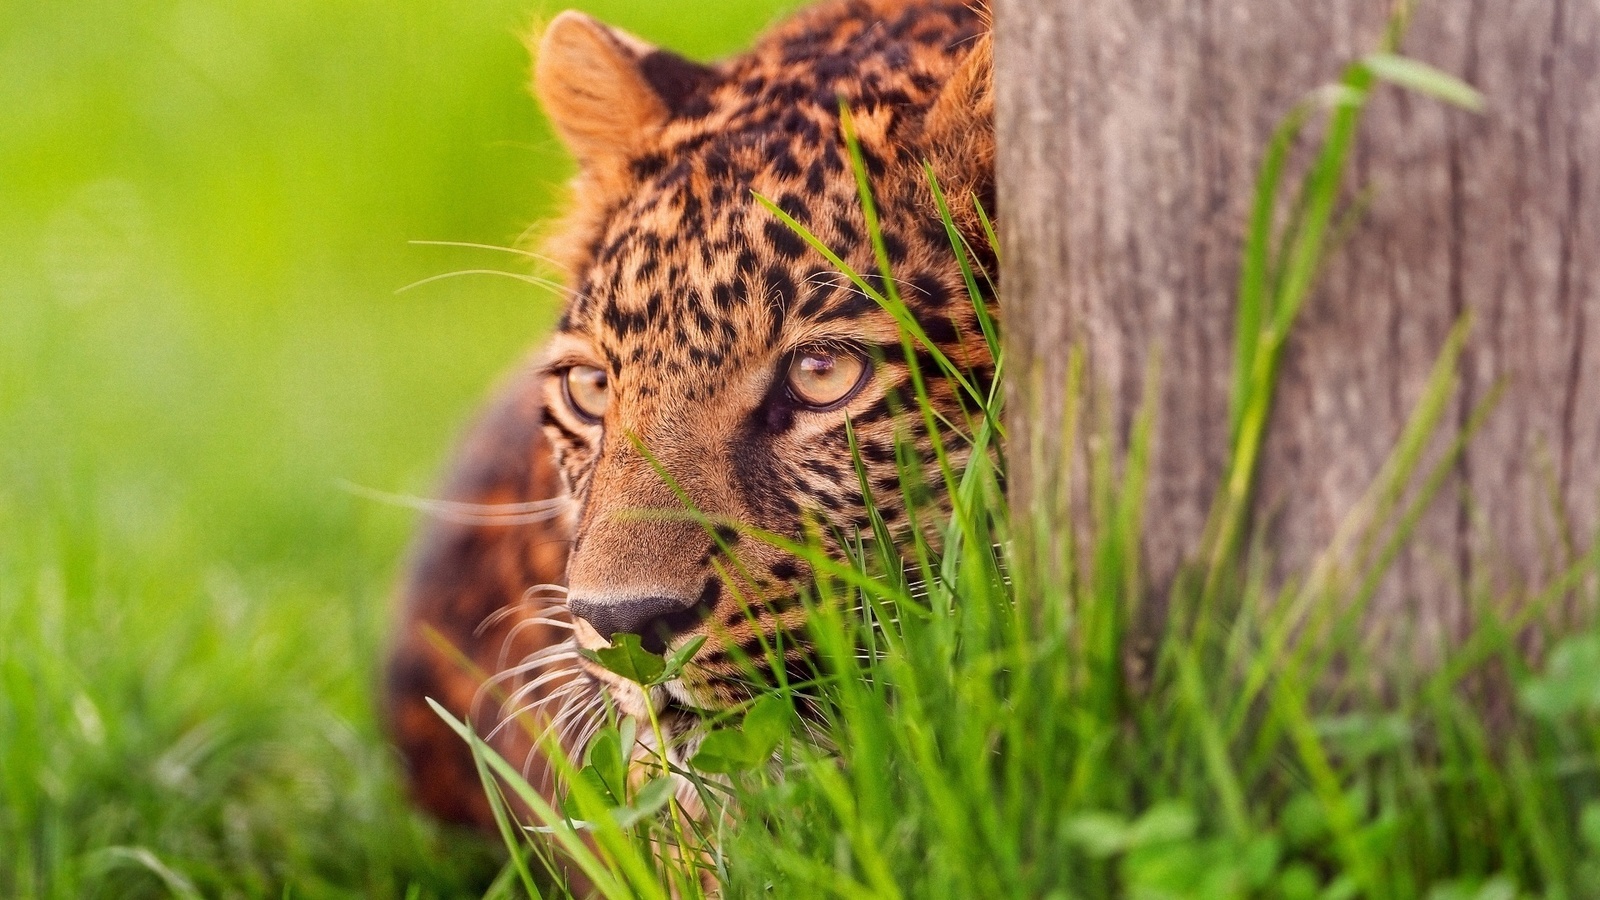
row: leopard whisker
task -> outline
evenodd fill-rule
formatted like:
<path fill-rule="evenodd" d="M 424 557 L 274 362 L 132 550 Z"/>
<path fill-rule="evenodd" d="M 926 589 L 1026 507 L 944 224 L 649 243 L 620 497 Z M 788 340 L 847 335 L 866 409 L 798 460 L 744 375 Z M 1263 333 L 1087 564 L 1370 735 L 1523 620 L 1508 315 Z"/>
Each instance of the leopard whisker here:
<path fill-rule="evenodd" d="M 572 695 L 551 720 L 545 729 L 538 737 L 537 742 L 542 745 L 546 739 L 553 735 L 558 743 L 565 747 L 566 743 L 563 739 L 567 734 L 566 728 L 580 715 L 586 716 L 592 714 L 591 710 L 604 707 L 599 691 L 584 692 L 575 690 Z"/>
<path fill-rule="evenodd" d="M 437 519 L 455 524 L 474 525 L 509 525 L 532 524 L 547 521 L 569 510 L 572 500 L 564 497 L 518 503 L 488 504 L 446 500 L 382 491 L 342 479 L 336 482 L 340 490 L 369 500 L 419 511 Z"/>
<path fill-rule="evenodd" d="M 540 651 L 517 664 L 509 667 L 496 674 L 489 683 L 498 685 L 514 679 L 532 674 L 550 666 L 579 659 L 577 648 L 567 643 L 546 649 L 560 652 Z"/>
<path fill-rule="evenodd" d="M 526 622 L 533 624 L 539 624 L 571 630 L 575 629 L 575 624 L 569 621 L 555 619 L 545 616 L 529 617 Z"/>
<path fill-rule="evenodd" d="M 568 266 L 549 256 L 520 248 L 475 242 L 432 240 L 408 240 L 409 244 L 420 246 L 434 246 L 489 250 L 511 254 L 547 264 L 565 271 L 570 271 Z"/>
<path fill-rule="evenodd" d="M 474 275 L 489 275 L 507 278 L 547 289 L 575 300 L 588 301 L 588 297 L 557 281 L 532 275 L 495 269 L 477 268 L 442 273 L 415 281 L 395 290 L 396 295 L 428 284 L 452 278 Z"/>
<path fill-rule="evenodd" d="M 574 657 L 580 654 L 581 648 L 573 640 L 567 640 L 560 643 L 550 645 L 527 655 L 522 661 L 512 668 L 513 671 L 519 666 L 539 663 L 550 658 L 562 658 L 570 656 Z"/>
<path fill-rule="evenodd" d="M 581 679 L 576 679 L 572 682 L 562 686 L 550 694 L 546 702 L 561 698 L 561 703 L 550 717 L 546 727 L 535 741 L 542 744 L 545 739 L 557 727 L 557 723 L 585 705 L 596 700 L 597 696 L 592 689 L 593 684 Z"/>
<path fill-rule="evenodd" d="M 578 650 L 573 644 L 564 642 L 544 649 L 532 654 L 516 665 L 504 668 L 486 680 L 480 692 L 495 688 L 553 665 L 578 659 Z"/>
<path fill-rule="evenodd" d="M 567 621 L 553 619 L 543 616 L 532 616 L 520 621 L 508 631 L 502 643 L 501 649 L 497 659 L 496 670 L 500 671 L 506 668 L 511 649 L 519 635 L 530 628 L 542 625 L 549 626 L 570 631 L 574 629 L 574 625 Z"/>
<path fill-rule="evenodd" d="M 475 627 L 472 635 L 476 638 L 481 637 L 491 628 L 497 625 L 505 619 L 515 614 L 519 609 L 519 604 L 513 603 L 499 608 L 487 616 Z"/>
<path fill-rule="evenodd" d="M 599 705 L 599 694 L 591 691 L 587 693 L 581 689 L 592 685 L 574 681 L 573 685 L 564 687 L 561 692 L 565 697 L 563 703 L 544 730 L 534 739 L 524 759 L 522 773 L 526 780 L 536 756 L 544 751 L 546 740 L 555 732 L 557 743 L 560 743 L 560 733 L 555 731 L 560 722 L 577 712 L 593 705 Z M 547 766 L 544 784 L 554 786 L 555 782 L 554 773 Z"/>
<path fill-rule="evenodd" d="M 475 717 L 481 712 L 484 704 L 491 694 L 503 685 L 529 673 L 564 660 L 577 658 L 575 650 L 571 650 L 567 645 L 557 645 L 546 650 L 560 649 L 569 651 L 566 656 L 558 654 L 552 655 L 536 664 L 531 666 L 525 663 L 520 666 L 498 672 L 489 678 L 476 689 L 470 704 L 471 713 Z M 501 700 L 501 709 L 506 704 L 510 700 Z"/>
<path fill-rule="evenodd" d="M 523 717 L 537 710 L 562 694 L 553 691 L 551 694 L 541 697 L 528 704 L 515 708 L 508 712 L 504 712 L 499 722 L 484 736 L 483 740 L 487 741 L 491 740 L 507 727 Z M 502 711 L 513 704 L 508 701 L 502 705 Z"/>
<path fill-rule="evenodd" d="M 499 609 L 484 618 L 474 630 L 473 637 L 481 637 L 491 628 L 497 625 L 505 619 L 522 611 L 525 604 L 513 603 Z M 537 624 L 544 624 L 570 629 L 574 626 L 569 621 L 550 619 L 546 617 L 531 617 L 525 621 L 531 621 Z M 502 657 L 501 663 L 502 667 L 505 661 Z M 513 634 L 517 633 L 514 628 Z"/>
<path fill-rule="evenodd" d="M 544 686 L 565 677 L 570 678 L 575 677 L 575 672 L 559 669 L 554 671 L 548 672 L 519 687 L 502 701 L 500 707 L 502 711 L 515 706 L 536 693 Z"/>
<path fill-rule="evenodd" d="M 584 727 L 573 740 L 572 745 L 574 752 L 581 755 L 584 748 L 605 723 L 605 709 L 601 706 L 589 717 Z"/>

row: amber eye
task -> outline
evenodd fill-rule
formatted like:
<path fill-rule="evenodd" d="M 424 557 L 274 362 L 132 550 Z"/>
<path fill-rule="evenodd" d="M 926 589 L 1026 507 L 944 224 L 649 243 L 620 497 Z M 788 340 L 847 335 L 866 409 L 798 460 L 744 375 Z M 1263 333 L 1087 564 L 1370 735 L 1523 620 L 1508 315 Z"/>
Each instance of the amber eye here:
<path fill-rule="evenodd" d="M 825 411 L 841 405 L 852 397 L 865 382 L 868 369 L 866 361 L 860 356 L 849 352 L 826 349 L 812 349 L 796 353 L 791 359 L 787 374 L 788 387 L 795 399 L 816 410 Z"/>
<path fill-rule="evenodd" d="M 590 423 L 597 423 L 602 419 L 609 403 L 609 383 L 607 374 L 599 368 L 585 365 L 575 365 L 567 369 L 563 377 L 564 392 L 569 405 L 581 418 Z"/>

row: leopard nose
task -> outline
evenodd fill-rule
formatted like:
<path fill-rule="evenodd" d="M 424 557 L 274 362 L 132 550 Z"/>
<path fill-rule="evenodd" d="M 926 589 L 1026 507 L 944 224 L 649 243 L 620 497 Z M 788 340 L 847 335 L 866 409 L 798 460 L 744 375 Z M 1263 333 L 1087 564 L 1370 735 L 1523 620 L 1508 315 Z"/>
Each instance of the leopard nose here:
<path fill-rule="evenodd" d="M 627 599 L 596 599 L 580 597 L 569 597 L 568 607 L 574 615 L 587 621 L 604 639 L 611 640 L 619 633 L 629 633 L 641 636 L 644 647 L 658 653 L 663 651 L 667 638 L 690 623 L 694 601 L 660 596 L 647 596 Z"/>

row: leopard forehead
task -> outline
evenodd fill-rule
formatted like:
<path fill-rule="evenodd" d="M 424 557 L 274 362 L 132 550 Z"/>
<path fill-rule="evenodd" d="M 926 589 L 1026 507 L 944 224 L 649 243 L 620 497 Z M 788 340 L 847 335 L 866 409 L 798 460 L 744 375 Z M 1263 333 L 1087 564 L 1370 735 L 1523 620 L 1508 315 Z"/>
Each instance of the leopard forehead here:
<path fill-rule="evenodd" d="M 561 332 L 587 338 L 622 389 L 648 400 L 666 383 L 680 382 L 693 399 L 711 399 L 719 382 L 706 376 L 759 363 L 810 339 L 854 339 L 872 343 L 895 337 L 893 322 L 757 198 L 768 199 L 863 273 L 874 268 L 855 178 L 841 129 L 841 104 L 850 109 L 879 200 L 890 210 L 917 205 L 904 195 L 926 190 L 916 146 L 917 128 L 952 67 L 952 50 L 981 32 L 981 19 L 965 5 L 901 5 L 847 3 L 781 30 L 752 53 L 724 65 L 715 80 L 681 103 L 678 114 L 626 161 L 626 189 L 612 189 L 579 257 L 577 288 L 560 325 Z M 891 254 L 915 298 L 943 300 L 954 285 L 942 283 L 937 270 L 949 268 L 948 239 L 938 222 L 925 215 L 908 229 L 892 222 L 886 232 Z"/>

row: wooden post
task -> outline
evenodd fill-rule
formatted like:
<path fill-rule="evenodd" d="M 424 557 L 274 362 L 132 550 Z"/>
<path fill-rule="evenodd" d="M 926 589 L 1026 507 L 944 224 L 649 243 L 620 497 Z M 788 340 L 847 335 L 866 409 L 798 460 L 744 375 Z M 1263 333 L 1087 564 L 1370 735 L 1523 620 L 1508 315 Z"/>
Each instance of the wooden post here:
<path fill-rule="evenodd" d="M 1351 237 L 1334 249 L 1289 346 L 1260 470 L 1253 525 L 1264 530 L 1278 576 L 1304 570 L 1372 481 L 1394 445 L 1453 323 L 1469 312 L 1473 323 L 1462 363 L 1462 388 L 1431 452 L 1440 454 L 1474 410 L 1497 386 L 1504 393 L 1380 588 L 1372 616 L 1402 623 L 1426 649 L 1469 629 L 1474 599 L 1525 596 L 1541 588 L 1593 547 L 1600 522 L 1600 5 L 1569 0 L 1421 0 L 1402 49 L 1482 90 L 1488 107 L 1479 115 L 1391 87 L 1378 88 L 1362 124 L 1348 188 L 1371 188 L 1371 203 Z M 1014 508 L 1052 515 L 1040 473 L 1063 472 L 1086 448 L 1060 446 L 1066 348 L 1087 347 L 1087 381 L 1114 433 L 1125 437 L 1153 352 L 1161 371 L 1143 550 L 1152 596 L 1163 597 L 1180 563 L 1193 554 L 1226 459 L 1234 300 L 1242 238 L 1257 167 L 1272 129 L 1296 101 L 1378 46 L 1391 5 L 1353 0 L 1306 4 L 1269 0 L 994 0 L 998 174 Z"/>

